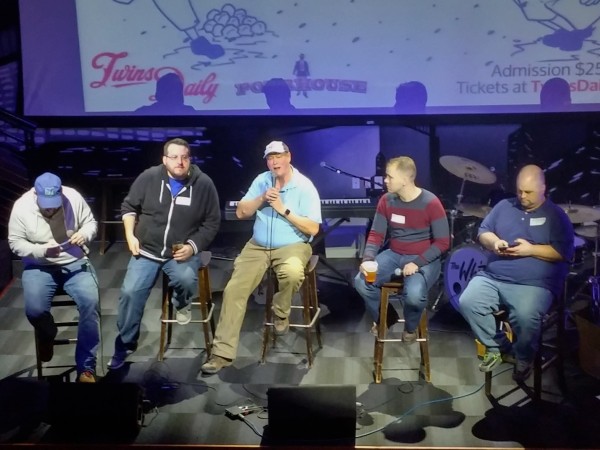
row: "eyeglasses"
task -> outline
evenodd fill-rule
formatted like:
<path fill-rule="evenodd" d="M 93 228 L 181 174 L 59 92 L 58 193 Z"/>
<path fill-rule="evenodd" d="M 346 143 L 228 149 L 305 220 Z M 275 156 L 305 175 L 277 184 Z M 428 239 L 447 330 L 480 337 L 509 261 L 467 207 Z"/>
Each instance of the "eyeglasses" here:
<path fill-rule="evenodd" d="M 188 155 L 165 155 L 165 157 L 172 161 L 176 161 L 176 160 L 180 159 L 183 161 L 188 161 L 190 160 L 190 156 Z"/>
<path fill-rule="evenodd" d="M 288 152 L 283 152 L 285 153 L 275 153 L 267 155 L 266 160 L 267 158 L 267 161 L 279 160 L 284 157 L 287 153 Z"/>

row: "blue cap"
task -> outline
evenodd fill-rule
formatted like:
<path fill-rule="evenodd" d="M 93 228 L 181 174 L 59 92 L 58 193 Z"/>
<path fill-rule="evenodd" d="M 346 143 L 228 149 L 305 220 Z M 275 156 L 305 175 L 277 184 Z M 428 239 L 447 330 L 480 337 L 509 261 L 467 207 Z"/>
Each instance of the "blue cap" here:
<path fill-rule="evenodd" d="M 62 206 L 61 185 L 61 179 L 52 173 L 46 172 L 38 177 L 35 181 L 34 187 L 37 195 L 37 202 L 39 207 L 43 209 L 54 208 L 58 208 Z"/>

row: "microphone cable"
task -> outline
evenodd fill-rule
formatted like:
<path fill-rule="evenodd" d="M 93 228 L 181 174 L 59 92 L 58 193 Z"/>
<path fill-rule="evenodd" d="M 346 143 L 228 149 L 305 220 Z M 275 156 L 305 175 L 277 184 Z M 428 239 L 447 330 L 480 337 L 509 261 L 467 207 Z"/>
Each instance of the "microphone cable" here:
<path fill-rule="evenodd" d="M 269 289 L 273 289 L 272 293 L 274 297 L 275 292 L 275 288 L 273 280 L 272 254 L 273 250 L 273 245 L 274 223 L 276 214 L 277 214 L 271 204 L 268 205 L 271 207 L 271 219 L 268 225 L 268 231 L 267 229 L 268 239 L 267 243 L 268 245 L 268 255 L 267 278 L 267 291 L 266 295 L 270 294 L 269 293 Z M 272 182 L 271 187 L 274 188 L 276 187 L 276 178 L 271 171 Z M 271 301 L 271 312 L 270 314 L 271 320 L 269 321 L 274 322 L 273 314 L 274 316 L 272 300 Z"/>

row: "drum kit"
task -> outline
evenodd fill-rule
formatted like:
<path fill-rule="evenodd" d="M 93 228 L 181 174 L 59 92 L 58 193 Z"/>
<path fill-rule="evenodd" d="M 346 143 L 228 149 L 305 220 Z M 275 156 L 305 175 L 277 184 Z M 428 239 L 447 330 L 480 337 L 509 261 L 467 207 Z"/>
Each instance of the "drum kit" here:
<path fill-rule="evenodd" d="M 466 182 L 472 182 L 478 184 L 492 184 L 496 182 L 496 175 L 489 169 L 483 165 L 467 158 L 456 156 L 446 155 L 439 159 L 441 165 L 449 172 L 462 179 L 460 190 L 457 196 L 457 201 L 455 206 L 449 211 L 451 242 L 451 250 L 455 236 L 455 226 L 457 217 L 474 217 L 482 220 L 491 210 L 491 206 L 482 204 L 468 203 L 463 203 L 463 195 Z"/>
<path fill-rule="evenodd" d="M 574 228 L 575 236 L 575 253 L 574 264 L 575 268 L 583 265 L 586 249 L 585 240 L 592 241 L 594 249 L 592 253 L 593 261 L 593 275 L 589 276 L 572 297 L 575 298 L 588 283 L 591 287 L 590 310 L 594 321 L 600 323 L 600 277 L 598 273 L 599 242 L 600 236 L 600 209 L 581 205 L 566 204 L 568 205 L 560 205 L 573 223 L 582 224 Z"/>
<path fill-rule="evenodd" d="M 453 156 L 442 156 L 439 161 L 447 171 L 462 179 L 460 190 L 455 207 L 449 211 L 449 219 L 451 239 L 449 251 L 445 258 L 442 275 L 443 287 L 431 308 L 435 311 L 444 292 L 451 304 L 457 309 L 460 296 L 475 273 L 486 266 L 488 254 L 478 244 L 474 238 L 454 248 L 455 224 L 457 217 L 473 217 L 479 219 L 484 219 L 491 210 L 493 206 L 483 204 L 463 203 L 463 195 L 466 181 L 481 184 L 495 184 L 496 176 L 492 170 L 477 162 L 463 157 Z M 571 223 L 578 226 L 574 228 L 574 235 L 576 256 L 573 262 L 574 267 L 582 265 L 587 253 L 588 242 L 592 241 L 593 249 L 593 274 L 586 282 L 592 285 L 593 305 L 597 307 L 600 303 L 600 276 L 598 276 L 598 263 L 600 240 L 600 208 L 570 203 L 557 205 L 565 212 Z M 474 228 L 476 223 L 472 223 L 466 227 Z"/>
<path fill-rule="evenodd" d="M 485 166 L 475 161 L 463 157 L 447 155 L 439 159 L 440 164 L 449 172 L 462 180 L 460 189 L 455 206 L 449 211 L 450 239 L 450 248 L 445 260 L 441 280 L 444 286 L 430 308 L 435 312 L 444 293 L 454 307 L 458 308 L 458 299 L 474 274 L 487 264 L 487 253 L 471 238 L 467 238 L 463 244 L 454 248 L 456 222 L 458 217 L 472 217 L 476 219 L 465 226 L 465 230 L 476 234 L 478 225 L 478 219 L 483 219 L 492 209 L 491 205 L 462 202 L 466 181 L 478 184 L 494 184 L 497 179 L 496 175 Z"/>

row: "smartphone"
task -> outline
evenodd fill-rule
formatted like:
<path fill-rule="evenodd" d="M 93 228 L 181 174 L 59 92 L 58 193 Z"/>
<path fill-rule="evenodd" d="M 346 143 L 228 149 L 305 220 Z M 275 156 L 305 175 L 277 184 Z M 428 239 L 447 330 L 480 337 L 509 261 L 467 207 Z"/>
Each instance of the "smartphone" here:
<path fill-rule="evenodd" d="M 514 242 L 510 244 L 509 245 L 507 248 L 512 248 L 518 246 L 519 244 L 518 242 Z"/>

